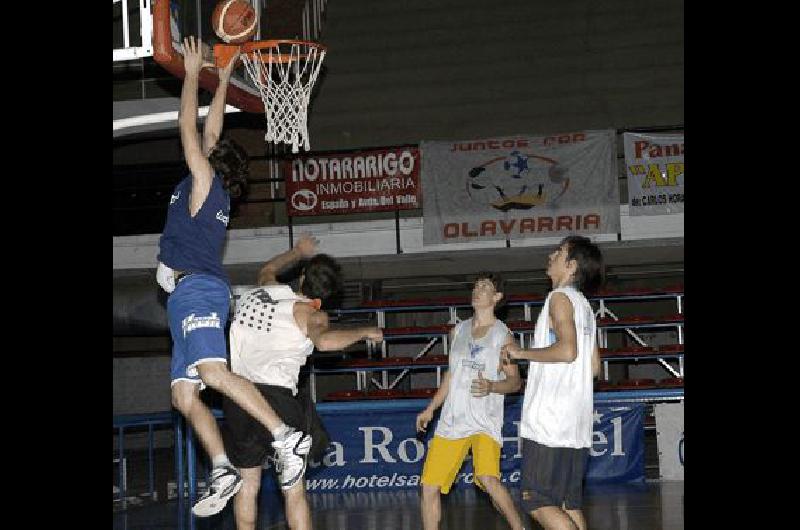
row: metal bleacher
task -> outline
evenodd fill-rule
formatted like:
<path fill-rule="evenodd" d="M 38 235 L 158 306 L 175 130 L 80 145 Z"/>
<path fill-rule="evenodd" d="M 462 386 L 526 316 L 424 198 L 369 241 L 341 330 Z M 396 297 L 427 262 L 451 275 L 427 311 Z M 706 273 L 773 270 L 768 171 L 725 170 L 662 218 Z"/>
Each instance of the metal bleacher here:
<path fill-rule="evenodd" d="M 603 375 L 595 384 L 596 399 L 634 400 L 649 401 L 683 399 L 684 353 L 683 335 L 684 321 L 684 293 L 682 284 L 659 288 L 600 291 L 589 299 L 597 307 L 598 341 L 603 368 Z M 415 398 L 431 396 L 437 388 L 415 388 L 404 391 L 395 388 L 400 380 L 412 371 L 436 370 L 436 387 L 441 383 L 442 368 L 447 366 L 449 331 L 459 318 L 459 310 L 469 310 L 470 302 L 468 297 L 437 298 L 363 302 L 361 306 L 329 312 L 335 317 L 351 315 L 371 316 L 384 331 L 384 341 L 377 347 L 368 347 L 366 357 L 334 361 L 310 358 L 311 395 L 317 402 L 317 376 L 336 373 L 354 373 L 355 389 L 327 393 L 322 400 L 333 401 Z M 541 294 L 514 294 L 507 297 L 506 306 L 522 308 L 523 320 L 505 321 L 522 346 L 530 345 L 535 325 L 532 308 L 543 307 L 545 296 Z M 658 362 L 667 375 L 658 380 L 652 378 L 624 379 L 615 382 L 609 381 L 609 366 L 610 362 L 635 363 L 641 361 Z M 416 313 L 447 310 L 450 322 L 440 325 L 424 326 L 386 327 L 386 316 L 391 313 Z M 644 302 L 654 300 L 675 300 L 676 313 L 650 315 L 646 314 L 618 317 L 607 304 Z M 678 342 L 674 344 L 648 345 L 636 332 L 654 329 L 677 330 Z M 390 356 L 389 346 L 400 339 L 421 341 L 425 346 L 414 356 Z M 618 332 L 627 334 L 636 344 L 608 349 L 609 335 Z M 444 355 L 428 355 L 436 342 L 441 342 Z M 380 373 L 380 380 L 368 375 Z M 389 375 L 400 372 L 391 382 Z"/>

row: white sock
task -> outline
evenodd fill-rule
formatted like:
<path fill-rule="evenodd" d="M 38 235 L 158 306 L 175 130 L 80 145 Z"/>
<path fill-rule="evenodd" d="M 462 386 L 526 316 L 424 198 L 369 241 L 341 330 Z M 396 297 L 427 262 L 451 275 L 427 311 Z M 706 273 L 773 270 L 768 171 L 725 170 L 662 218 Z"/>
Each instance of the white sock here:
<path fill-rule="evenodd" d="M 291 427 L 287 426 L 285 423 L 281 423 L 278 427 L 270 431 L 273 437 L 277 441 L 283 440 L 290 434 L 295 430 Z"/>
<path fill-rule="evenodd" d="M 224 453 L 212 458 L 212 467 L 232 466 L 226 454 Z"/>

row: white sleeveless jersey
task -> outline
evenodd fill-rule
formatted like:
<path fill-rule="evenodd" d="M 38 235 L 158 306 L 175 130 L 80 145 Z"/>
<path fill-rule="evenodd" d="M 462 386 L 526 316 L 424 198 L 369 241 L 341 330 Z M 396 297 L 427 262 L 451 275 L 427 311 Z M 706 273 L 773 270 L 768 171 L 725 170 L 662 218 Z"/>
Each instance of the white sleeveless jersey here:
<path fill-rule="evenodd" d="M 255 383 L 274 385 L 288 388 L 296 395 L 300 369 L 314 349 L 312 341 L 298 328 L 293 315 L 293 308 L 296 301 L 308 301 L 310 300 L 295 293 L 286 285 L 268 285 L 253 289 L 241 295 L 230 329 L 231 367 L 233 372 L 242 376 Z"/>
<path fill-rule="evenodd" d="M 449 359 L 450 384 L 448 394 L 442 407 L 435 435 L 450 439 L 458 439 L 481 433 L 487 434 L 502 445 L 502 435 L 504 395 L 492 393 L 484 397 L 472 397 L 470 390 L 472 380 L 477 378 L 479 370 L 487 380 L 498 381 L 505 379 L 505 374 L 500 368 L 500 350 L 509 335 L 509 330 L 503 322 L 497 320 L 481 339 L 474 339 L 471 332 L 472 318 L 458 324 L 455 328 Z"/>
<path fill-rule="evenodd" d="M 593 388 L 592 357 L 596 342 L 596 323 L 593 310 L 585 296 L 573 287 L 569 286 L 553 290 L 548 296 L 538 318 L 534 334 L 534 348 L 549 347 L 555 340 L 555 336 L 549 324 L 549 304 L 553 293 L 559 292 L 567 295 L 572 304 L 577 337 L 577 357 L 572 363 L 558 363 L 530 362 L 521 415 L 520 436 L 550 447 L 582 448 L 591 446 L 593 426 Z"/>

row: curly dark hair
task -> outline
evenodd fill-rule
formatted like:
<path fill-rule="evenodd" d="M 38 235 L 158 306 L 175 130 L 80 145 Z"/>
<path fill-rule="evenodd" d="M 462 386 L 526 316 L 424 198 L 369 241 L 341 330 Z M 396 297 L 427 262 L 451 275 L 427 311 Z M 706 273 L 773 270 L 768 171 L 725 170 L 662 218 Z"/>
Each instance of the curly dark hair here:
<path fill-rule="evenodd" d="M 343 290 L 343 284 L 341 268 L 334 258 L 326 254 L 317 254 L 305 263 L 303 269 L 304 279 L 301 288 L 301 293 L 310 298 L 318 298 L 322 300 L 323 304 L 327 301 L 337 296 Z"/>
<path fill-rule="evenodd" d="M 229 192 L 232 208 L 246 196 L 248 189 L 249 159 L 244 148 L 229 137 L 223 135 L 211 150 L 208 156 L 209 163 L 222 180 L 224 188 Z"/>

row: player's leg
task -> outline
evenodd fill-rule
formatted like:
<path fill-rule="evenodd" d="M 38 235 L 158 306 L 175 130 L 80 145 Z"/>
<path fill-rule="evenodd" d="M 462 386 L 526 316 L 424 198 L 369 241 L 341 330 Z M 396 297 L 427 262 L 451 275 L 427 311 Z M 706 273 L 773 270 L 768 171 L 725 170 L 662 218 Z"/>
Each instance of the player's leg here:
<path fill-rule="evenodd" d="M 421 507 L 424 530 L 438 530 L 441 519 L 441 494 L 449 492 L 469 448 L 469 438 L 450 440 L 435 435 L 429 445 L 421 480 L 422 487 L 421 496 Z"/>
<path fill-rule="evenodd" d="M 504 517 L 513 530 L 520 530 L 524 528 L 519 514 L 513 500 L 508 491 L 502 483 L 499 464 L 500 460 L 501 446 L 497 441 L 485 434 L 471 436 L 472 440 L 473 465 L 475 472 L 476 484 L 487 492 L 496 508 Z"/>
<path fill-rule="evenodd" d="M 258 494 L 260 489 L 262 468 L 259 466 L 249 468 L 238 468 L 242 478 L 242 487 L 234 498 L 233 505 L 237 530 L 255 530 L 257 519 Z"/>

